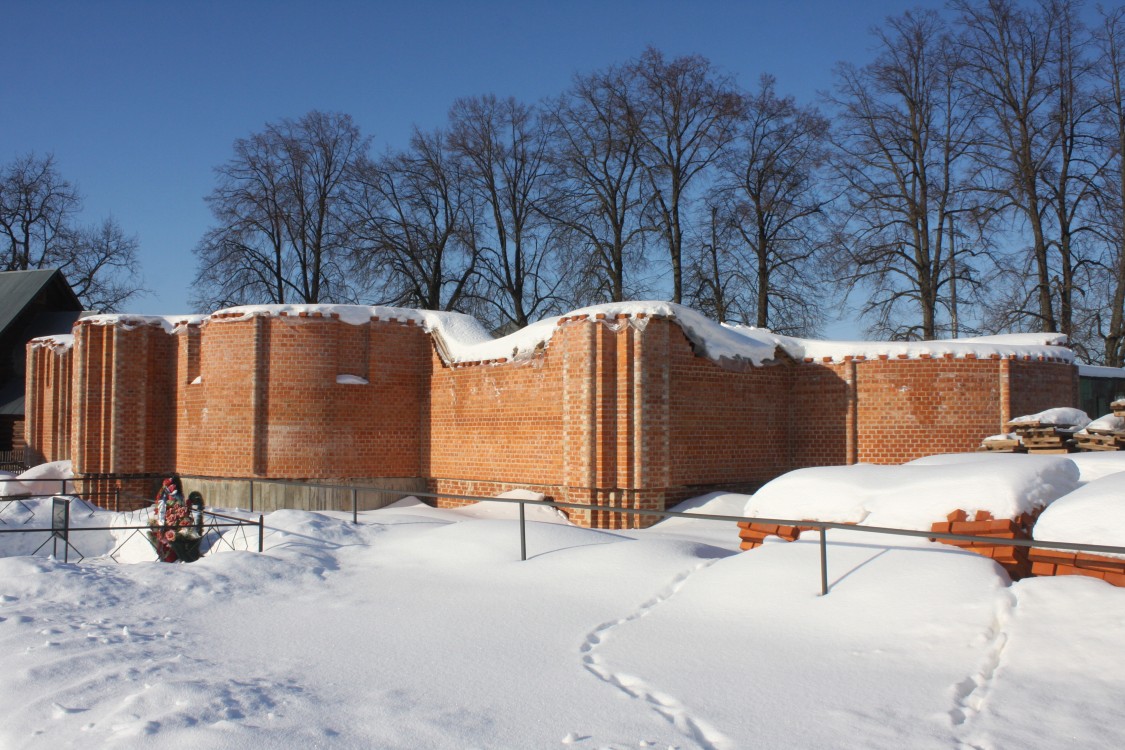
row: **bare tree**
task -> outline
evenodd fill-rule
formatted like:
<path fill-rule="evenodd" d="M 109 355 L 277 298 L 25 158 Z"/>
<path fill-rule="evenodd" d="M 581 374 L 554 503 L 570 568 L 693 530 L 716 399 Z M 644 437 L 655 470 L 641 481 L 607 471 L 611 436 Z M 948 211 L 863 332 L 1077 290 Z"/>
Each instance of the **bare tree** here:
<path fill-rule="evenodd" d="M 478 227 L 479 219 L 474 193 L 465 174 L 464 165 L 451 153 L 444 132 L 423 133 L 415 128 L 408 150 L 389 153 L 376 161 L 363 160 L 357 168 L 354 199 L 357 212 L 358 261 L 375 287 L 377 300 L 388 304 L 439 310 L 466 310 L 467 296 L 471 296 L 479 256 Z"/>
<path fill-rule="evenodd" d="M 1089 197 L 1093 167 L 1088 160 L 1094 104 L 1085 91 L 1090 68 L 1084 56 L 1085 35 L 1077 16 L 1078 4 L 1069 0 L 1046 0 L 1031 8 L 1018 7 L 1012 0 L 993 0 L 972 4 L 962 0 L 956 3 L 963 32 L 960 42 L 966 64 L 964 78 L 985 115 L 981 122 L 979 160 L 999 210 L 1014 210 L 1031 233 L 1029 253 L 1034 280 L 1021 299 L 1013 299 L 1002 325 L 1019 326 L 1030 320 L 1042 330 L 1074 334 L 1074 296 L 1078 287 L 1076 275 L 1082 265 L 1076 242 L 1083 229 L 1079 220 L 1082 205 Z"/>
<path fill-rule="evenodd" d="M 808 335 L 817 326 L 820 316 L 817 304 L 822 295 L 813 261 L 824 247 L 820 221 L 825 201 L 819 193 L 819 171 L 827 157 L 828 121 L 815 109 L 799 107 L 791 97 L 777 97 L 774 77 L 766 75 L 761 78 L 757 92 L 744 96 L 745 108 L 738 133 L 717 160 L 717 173 L 709 224 L 710 241 L 700 243 L 701 252 L 691 266 L 690 300 L 700 309 L 723 319 L 739 318 L 743 322 L 796 335 Z"/>
<path fill-rule="evenodd" d="M 551 128 L 553 177 L 550 199 L 544 205 L 544 211 L 569 234 L 562 241 L 572 249 L 575 266 L 580 270 L 575 281 L 581 289 L 579 304 L 624 300 L 639 288 L 635 276 L 644 264 L 644 241 L 650 229 L 644 220 L 645 182 L 641 169 L 640 103 L 636 100 L 633 79 L 625 70 L 612 68 L 575 78 L 570 88 L 550 106 L 547 116 Z"/>
<path fill-rule="evenodd" d="M 58 173 L 52 156 L 41 157 L 30 154 L 0 168 L 0 234 L 5 245 L 2 269 L 7 271 L 56 268 L 63 272 L 75 293 L 87 308 L 114 312 L 143 291 L 138 275 L 138 239 L 126 235 L 116 221 L 110 217 L 94 227 L 82 227 L 76 223 L 82 203 L 78 190 Z"/>
<path fill-rule="evenodd" d="M 1125 365 L 1125 72 L 1125 8 L 1101 10 L 1100 23 L 1093 36 L 1097 54 L 1095 70 L 1098 86 L 1096 95 L 1102 164 L 1096 183 L 1090 222 L 1104 250 L 1097 282 L 1090 287 L 1103 293 L 1093 295 L 1090 307 L 1093 312 L 1093 327 L 1100 341 L 1104 365 L 1119 367 Z"/>
<path fill-rule="evenodd" d="M 457 100 L 451 110 L 450 146 L 466 166 L 467 173 L 475 188 L 488 226 L 488 239 L 482 239 L 479 260 L 483 281 L 494 291 L 477 298 L 492 310 L 491 321 L 499 328 L 522 328 L 552 308 L 560 281 L 547 238 L 549 227 L 540 209 L 547 183 L 547 139 L 534 110 L 512 98 L 502 99 L 488 95 Z"/>
<path fill-rule="evenodd" d="M 355 301 L 356 295 L 347 272 L 346 259 L 354 237 L 346 197 L 353 164 L 364 155 L 369 143 L 348 115 L 313 111 L 298 119 L 268 124 L 263 132 L 235 141 L 233 158 L 216 169 L 219 183 L 207 198 L 216 222 L 195 249 L 201 265 L 196 279 L 198 304 L 205 308 L 246 303 L 307 303 Z"/>
<path fill-rule="evenodd" d="M 116 220 L 111 217 L 96 226 L 84 228 L 77 232 L 75 252 L 57 266 L 63 272 L 75 293 L 89 309 L 105 311 L 119 311 L 141 291 L 137 286 L 139 242 L 135 236 L 126 235 Z"/>
<path fill-rule="evenodd" d="M 683 297 L 683 273 L 682 260 L 686 218 L 692 185 L 714 160 L 733 136 L 740 109 L 739 96 L 729 78 L 718 73 L 706 59 L 699 56 L 688 56 L 667 60 L 661 51 L 649 47 L 629 68 L 637 80 L 638 113 L 644 114 L 640 126 L 643 147 L 641 153 L 652 196 L 650 206 L 668 248 L 672 277 L 672 302 L 680 303 Z"/>
<path fill-rule="evenodd" d="M 850 286 L 861 282 L 873 292 L 861 310 L 876 320 L 871 329 L 898 339 L 933 339 L 942 327 L 939 313 L 956 299 L 948 291 L 957 280 L 971 282 L 969 263 L 954 263 L 953 242 L 958 214 L 972 209 L 964 182 L 974 114 L 957 79 L 961 63 L 943 20 L 933 11 L 920 11 L 889 18 L 884 28 L 875 30 L 879 52 L 874 62 L 862 68 L 842 64 L 838 69 L 836 103 L 840 109 L 836 171 L 841 183 L 844 282 Z"/>

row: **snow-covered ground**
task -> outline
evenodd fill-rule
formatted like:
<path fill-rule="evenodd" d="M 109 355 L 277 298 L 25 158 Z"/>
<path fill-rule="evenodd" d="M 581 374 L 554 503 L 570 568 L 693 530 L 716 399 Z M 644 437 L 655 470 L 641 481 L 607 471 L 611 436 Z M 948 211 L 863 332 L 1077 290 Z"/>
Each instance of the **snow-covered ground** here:
<path fill-rule="evenodd" d="M 1013 584 L 991 560 L 927 541 L 841 531 L 829 532 L 829 596 L 820 597 L 817 535 L 740 554 L 734 524 L 675 518 L 644 531 L 600 531 L 572 527 L 548 509 L 529 508 L 528 560 L 521 563 L 515 505 L 436 510 L 409 500 L 350 521 L 350 514 L 279 511 L 268 515 L 264 554 L 221 547 L 192 565 L 147 562 L 145 541 L 134 536 L 116 564 L 103 558 L 72 564 L 26 554 L 7 533 L 0 540 L 0 706 L 0 747 L 399 748 L 912 748 L 1117 747 L 1125 726 L 1125 592 L 1090 578 L 1029 579 Z M 747 497 L 712 494 L 681 506 L 700 513 L 740 514 Z M 127 532 L 78 531 L 73 543 L 87 555 L 108 553 Z M 101 526 L 111 514 L 75 508 L 77 523 Z M 0 515 L 11 527 L 30 513 L 18 506 Z M 46 522 L 45 500 L 30 523 Z M 253 535 L 235 539 L 236 546 L 256 545 Z"/>

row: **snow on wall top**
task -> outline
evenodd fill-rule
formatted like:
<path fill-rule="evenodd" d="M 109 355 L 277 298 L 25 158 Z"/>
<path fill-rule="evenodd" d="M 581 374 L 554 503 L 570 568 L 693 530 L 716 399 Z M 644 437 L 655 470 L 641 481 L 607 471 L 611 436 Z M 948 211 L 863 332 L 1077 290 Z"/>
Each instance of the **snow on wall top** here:
<path fill-rule="evenodd" d="M 33 339 L 29 342 L 32 347 L 46 347 L 56 351 L 58 353 L 71 349 L 73 347 L 74 339 L 73 334 L 54 334 L 46 336 L 40 337 Z"/>
<path fill-rule="evenodd" d="M 119 326 L 127 331 L 146 326 L 158 326 L 168 333 L 174 332 L 178 327 L 186 325 L 198 325 L 208 319 L 209 315 L 197 314 L 187 314 L 160 316 L 152 315 L 127 314 L 102 314 L 88 316 L 80 319 L 76 324 L 105 325 Z"/>
<path fill-rule="evenodd" d="M 782 336 L 773 336 L 793 359 L 840 363 L 849 357 L 870 359 L 885 358 L 941 358 L 948 354 L 957 357 L 974 356 L 978 358 L 988 358 L 994 355 L 1001 357 L 1046 357 L 1073 363 L 1073 352 L 1066 347 L 1067 339 L 1063 334 L 1037 333 L 1033 334 L 1012 334 L 967 338 L 901 342 L 881 341 L 829 341 L 802 339 Z M 758 331 L 762 330 L 735 326 L 736 330 Z"/>
<path fill-rule="evenodd" d="M 720 324 L 691 308 L 662 301 L 639 301 L 595 305 L 575 310 L 561 316 L 546 318 L 506 336 L 496 339 L 473 317 L 459 313 L 359 305 L 256 305 L 227 308 L 208 315 L 152 316 L 132 315 L 100 315 L 83 319 L 86 324 L 132 327 L 158 325 L 171 334 L 180 325 L 236 321 L 260 316 L 333 317 L 352 325 L 363 325 L 374 318 L 414 323 L 434 336 L 440 354 L 447 364 L 497 362 L 525 359 L 548 344 L 558 326 L 575 318 L 601 319 L 608 325 L 644 325 L 649 317 L 673 318 L 681 327 L 699 355 L 718 361 L 748 362 L 758 367 L 776 360 L 779 351 L 798 361 L 842 363 L 847 358 L 918 358 L 952 356 L 1048 358 L 1072 363 L 1074 354 L 1066 346 L 1066 337 L 1059 334 L 1017 334 L 949 340 L 906 342 L 823 341 L 782 336 L 765 329 L 733 324 Z"/>

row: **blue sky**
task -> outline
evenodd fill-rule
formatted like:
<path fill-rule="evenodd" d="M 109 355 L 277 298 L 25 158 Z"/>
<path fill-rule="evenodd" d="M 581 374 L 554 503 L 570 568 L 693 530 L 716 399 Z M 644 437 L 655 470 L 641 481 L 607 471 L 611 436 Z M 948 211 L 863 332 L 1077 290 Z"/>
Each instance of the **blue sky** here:
<path fill-rule="evenodd" d="M 230 157 L 234 140 L 260 130 L 265 123 L 316 109 L 349 113 L 379 149 L 404 145 L 414 123 L 425 129 L 441 126 L 455 98 L 489 92 L 533 102 L 564 90 L 572 75 L 628 60 L 652 44 L 671 56 L 698 53 L 748 87 L 765 71 L 777 76 L 779 92 L 810 102 L 832 83 L 832 66 L 841 59 L 862 65 L 869 57 L 871 26 L 918 4 L 889 2 L 632 2 L 628 1 L 484 2 L 72 2 L 7 0 L 2 15 L 6 32 L 0 50 L 0 163 L 29 152 L 54 153 L 60 173 L 78 185 L 85 198 L 85 219 L 92 223 L 111 214 L 140 241 L 145 285 L 154 292 L 132 304 L 129 311 L 153 314 L 184 313 L 196 263 L 191 250 L 211 222 L 203 198 L 214 185 L 213 168 Z M 829 335 L 855 336 L 854 325 L 832 325 Z"/>

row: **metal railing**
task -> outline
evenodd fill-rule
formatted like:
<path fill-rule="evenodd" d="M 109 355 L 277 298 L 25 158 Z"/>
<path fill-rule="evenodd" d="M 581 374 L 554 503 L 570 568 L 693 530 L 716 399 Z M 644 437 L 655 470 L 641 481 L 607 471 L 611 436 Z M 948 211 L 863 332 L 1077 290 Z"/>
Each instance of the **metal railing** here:
<path fill-rule="evenodd" d="M 615 513 L 638 516 L 651 516 L 727 522 L 740 522 L 808 528 L 819 532 L 821 596 L 829 594 L 827 547 L 827 530 L 835 529 L 875 534 L 884 534 L 941 540 L 974 542 L 987 541 L 995 543 L 1002 542 L 1002 546 L 1019 546 L 1101 553 L 1125 554 L 1125 547 L 1104 545 L 1043 541 L 1032 539 L 1012 539 L 989 536 L 946 533 L 798 519 L 785 519 L 683 512 L 679 511 L 627 508 L 612 506 L 528 500 L 512 498 L 482 497 L 437 493 L 411 493 L 417 497 L 442 498 L 464 501 L 514 503 L 519 504 L 519 517 L 521 561 L 527 560 L 526 522 L 525 505 Z"/>
<path fill-rule="evenodd" d="M 147 533 L 155 528 L 149 525 L 87 526 L 72 526 L 68 524 L 60 529 L 50 528 L 24 528 L 0 529 L 0 534 L 15 533 L 46 533 L 50 535 L 32 554 L 36 554 L 49 542 L 55 539 L 61 539 L 64 543 L 64 562 L 69 562 L 69 551 L 72 550 L 79 555 L 79 563 L 86 557 L 70 541 L 71 535 L 78 532 L 99 531 L 134 531 L 106 556 L 117 561 L 116 556 L 127 542 L 139 532 L 146 532 L 143 536 L 152 545 Z M 210 520 L 204 521 L 204 532 L 201 541 L 216 530 L 222 528 L 234 528 L 257 527 L 257 552 L 264 551 L 264 520 L 261 515 L 255 520 L 244 519 L 204 510 L 203 515 Z M 232 549 L 237 549 L 219 531 L 215 540 L 226 544 Z"/>
<path fill-rule="evenodd" d="M 65 500 L 70 504 L 76 501 L 86 504 L 91 510 L 87 517 L 92 517 L 97 509 L 88 505 L 86 500 L 72 493 L 60 494 L 54 495 L 36 494 L 4 497 L 0 500 L 19 503 L 31 514 L 20 526 L 11 528 L 0 528 L 0 534 L 21 534 L 44 533 L 49 535 L 31 554 L 35 555 L 47 544 L 54 541 L 56 554 L 58 540 L 63 542 L 63 562 L 68 562 L 71 549 L 79 556 L 78 563 L 87 557 L 69 541 L 72 534 L 97 531 L 132 531 L 106 556 L 117 561 L 116 556 L 129 541 L 139 533 L 156 550 L 156 546 L 148 533 L 157 530 L 166 531 L 167 527 L 154 526 L 150 523 L 100 526 L 72 525 L 69 509 L 63 514 L 61 524 L 53 515 L 51 527 L 26 527 L 36 513 L 25 501 L 50 497 L 54 500 Z M 200 543 L 210 540 L 212 548 L 215 543 L 224 543 L 232 549 L 237 549 L 220 529 L 228 528 L 243 529 L 249 527 L 256 527 L 257 551 L 264 551 L 264 516 L 259 513 L 256 520 L 244 518 L 202 508 L 199 527 Z M 146 509 L 131 513 L 147 513 Z M 0 524 L 9 525 L 1 517 Z"/>
<path fill-rule="evenodd" d="M 984 541 L 1003 546 L 1031 547 L 1093 553 L 1125 555 L 1125 546 L 1117 546 L 1024 539 L 892 528 L 813 520 L 710 514 L 589 504 L 466 495 L 375 487 L 285 480 L 257 480 L 302 487 L 350 491 L 352 524 L 358 524 L 358 494 L 362 492 L 432 499 L 445 499 L 466 502 L 493 502 L 519 505 L 520 561 L 527 561 L 526 505 L 637 516 L 654 516 L 660 518 L 677 518 L 738 523 L 742 522 L 803 528 L 817 531 L 819 536 L 821 596 L 829 594 L 827 546 L 827 532 L 831 529 L 862 533 L 892 535 L 951 541 L 978 542 Z M 212 512 L 214 516 L 240 521 L 240 525 L 252 525 L 258 528 L 258 552 L 263 551 L 265 525 L 262 513 L 255 522 Z M 253 513 L 254 480 L 244 478 L 195 477 L 182 475 L 184 479 L 220 479 L 226 481 L 246 481 L 250 483 L 250 512 Z M 99 475 L 100 479 L 112 479 L 112 476 Z M 104 528 L 134 528 L 117 526 Z M 129 474 L 130 479 L 140 478 Z"/>

